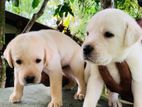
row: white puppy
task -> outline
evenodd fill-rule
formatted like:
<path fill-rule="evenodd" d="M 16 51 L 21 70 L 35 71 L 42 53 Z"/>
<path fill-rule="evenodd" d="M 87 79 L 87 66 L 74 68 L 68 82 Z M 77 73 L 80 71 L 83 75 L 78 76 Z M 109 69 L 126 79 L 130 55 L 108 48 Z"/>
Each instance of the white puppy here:
<path fill-rule="evenodd" d="M 41 73 L 43 70 L 48 74 L 50 79 L 51 95 L 51 101 L 48 106 L 49 107 L 58 107 L 62 106 L 62 76 L 65 75 L 72 77 L 73 79 L 77 81 L 78 85 L 78 89 L 76 94 L 75 95 L 75 99 L 83 99 L 85 91 L 84 72 L 84 61 L 81 55 L 81 47 L 69 37 L 59 32 L 52 30 L 40 30 L 42 31 L 28 32 L 30 33 L 21 34 L 19 35 L 10 42 L 4 52 L 4 56 L 7 60 L 10 66 L 15 68 L 14 69 L 14 74 L 15 78 L 14 85 L 14 90 L 11 96 L 10 97 L 10 102 L 14 103 L 17 102 L 21 101 L 21 100 L 23 93 L 23 86 L 29 83 L 39 83 L 41 79 Z M 65 70 L 62 69 L 65 68 Z"/>
<path fill-rule="evenodd" d="M 101 95 L 104 83 L 98 71 L 98 66 L 96 65 L 106 65 L 115 81 L 119 84 L 120 80 L 119 74 L 114 64 L 116 62 L 121 62 L 125 60 L 128 64 L 131 71 L 132 77 L 132 91 L 134 98 L 134 107 L 141 107 L 142 105 L 142 70 L 142 45 L 141 40 L 142 30 L 132 17 L 129 16 L 129 15 L 122 11 L 117 9 L 107 9 L 99 12 L 93 16 L 89 23 L 87 27 L 87 35 L 88 35 L 85 40 L 83 46 L 83 53 L 84 59 L 86 59 L 90 65 L 90 76 L 88 80 L 86 97 L 84 102 L 83 107 L 96 107 L 98 101 Z M 111 99 L 112 103 L 118 103 L 117 100 L 118 95 L 114 94 L 110 97 L 112 97 L 115 99 Z M 116 107 L 118 106 L 120 107 L 119 103 L 118 105 L 112 106 Z"/>

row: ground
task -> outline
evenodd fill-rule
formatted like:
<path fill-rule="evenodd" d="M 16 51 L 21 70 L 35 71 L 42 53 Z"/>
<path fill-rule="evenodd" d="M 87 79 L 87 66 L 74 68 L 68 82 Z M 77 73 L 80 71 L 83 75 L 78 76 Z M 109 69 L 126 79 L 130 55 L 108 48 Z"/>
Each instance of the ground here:
<path fill-rule="evenodd" d="M 12 104 L 8 102 L 8 99 L 10 95 L 12 92 L 13 88 L 10 88 L 0 89 L 0 107 L 47 107 L 47 105 L 50 100 L 50 88 L 48 87 L 43 86 L 45 85 L 40 84 L 38 85 L 30 85 L 25 87 L 24 91 L 24 95 L 22 99 L 22 102 L 18 104 Z M 82 107 L 82 103 L 84 102 L 81 101 L 75 101 L 73 98 L 73 96 L 75 92 L 74 90 L 71 91 L 63 90 L 63 100 L 64 106 L 62 107 Z M 97 107 L 107 107 L 107 99 L 103 97 L 102 97 Z M 125 107 L 133 107 L 129 105 L 124 105 L 126 106 L 122 106 Z"/>

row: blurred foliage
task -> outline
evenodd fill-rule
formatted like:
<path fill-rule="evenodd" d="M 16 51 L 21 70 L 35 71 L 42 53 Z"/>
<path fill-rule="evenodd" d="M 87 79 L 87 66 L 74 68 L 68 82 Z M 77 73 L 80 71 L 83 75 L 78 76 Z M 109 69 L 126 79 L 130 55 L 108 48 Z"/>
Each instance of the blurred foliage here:
<path fill-rule="evenodd" d="M 17 7 L 19 6 L 19 0 L 7 0 L 8 2 L 12 2 L 13 5 Z"/>
<path fill-rule="evenodd" d="M 39 4 L 40 2 L 40 0 L 33 0 L 32 2 L 32 6 L 34 10 Z"/>
<path fill-rule="evenodd" d="M 115 5 L 116 8 L 123 10 L 132 16 L 137 19 L 137 18 L 141 18 L 142 16 L 142 8 L 138 5 L 138 1 L 136 0 L 116 0 Z"/>
<path fill-rule="evenodd" d="M 70 4 L 65 2 L 66 3 L 58 5 L 57 9 L 55 11 L 54 16 L 58 15 L 60 18 L 64 18 L 63 17 L 64 14 L 66 18 L 67 17 L 69 13 L 73 16 L 74 16 L 74 12 L 73 14 Z"/>
<path fill-rule="evenodd" d="M 52 0 L 48 2 L 44 15 L 40 18 L 39 17 L 38 22 L 40 22 L 49 26 L 56 28 L 60 23 L 66 29 L 70 29 L 72 34 L 82 39 L 84 38 L 84 36 L 86 25 L 88 21 L 94 14 L 102 9 L 101 6 L 100 0 Z M 29 18 L 31 18 L 32 14 L 36 12 L 40 7 L 43 0 L 8 0 L 6 7 L 7 7 L 7 10 L 9 10 L 13 12 Z M 142 8 L 138 5 L 138 1 L 136 0 L 115 0 L 115 8 L 117 8 L 123 10 L 135 18 L 141 18 L 142 16 Z"/>

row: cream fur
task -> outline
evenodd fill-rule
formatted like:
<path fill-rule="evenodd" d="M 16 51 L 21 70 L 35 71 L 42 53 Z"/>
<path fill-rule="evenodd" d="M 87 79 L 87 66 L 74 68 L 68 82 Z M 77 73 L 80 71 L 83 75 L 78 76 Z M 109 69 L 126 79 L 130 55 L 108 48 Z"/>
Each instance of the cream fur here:
<path fill-rule="evenodd" d="M 87 27 L 87 31 L 89 35 L 86 38 L 84 43 L 83 44 L 83 49 L 86 45 L 90 45 L 94 48 L 87 60 L 90 65 L 90 76 L 88 79 L 87 91 L 83 107 L 96 107 L 98 101 L 101 95 L 102 90 L 104 84 L 102 78 L 101 78 L 97 68 L 97 65 L 106 65 L 108 68 L 113 78 L 119 83 L 120 79 L 117 69 L 114 66 L 114 62 L 120 62 L 126 60 L 131 70 L 132 76 L 132 87 L 134 99 L 134 107 L 141 107 L 142 103 L 141 101 L 142 97 L 142 65 L 141 67 L 142 61 L 142 44 L 140 40 L 141 40 L 142 30 L 139 26 L 134 19 L 127 14 L 120 10 L 116 9 L 107 9 L 99 12 L 93 16 L 89 22 Z M 115 107 L 120 107 L 122 106 L 118 100 L 118 95 L 115 93 L 111 93 L 113 94 L 109 96 L 109 105 Z M 114 36 L 109 38 L 105 37 L 104 34 L 106 32 L 110 32 L 115 35 Z"/>
<path fill-rule="evenodd" d="M 10 102 L 14 103 L 17 102 L 21 101 L 21 100 L 23 93 L 23 89 L 24 85 L 26 85 L 24 78 L 28 76 L 35 76 L 36 79 L 35 79 L 34 83 L 39 83 L 41 78 L 41 73 L 43 70 L 48 74 L 50 79 L 51 97 L 51 101 L 48 106 L 49 107 L 61 107 L 62 105 L 62 76 L 67 74 L 68 75 L 75 79 L 78 85 L 78 89 L 76 94 L 74 95 L 75 99 L 83 99 L 85 92 L 84 71 L 84 61 L 81 56 L 81 47 L 76 43 L 69 37 L 57 31 L 51 30 L 43 30 L 39 31 L 36 31 L 18 35 L 18 36 L 11 41 L 4 52 L 4 56 L 7 60 L 10 66 L 14 67 L 15 79 L 14 86 L 14 90 L 10 97 Z M 70 69 L 66 71 L 68 72 L 62 70 L 62 67 L 67 65 L 71 66 L 70 67 Z M 21 64 L 17 64 L 16 62 L 19 58 L 22 62 Z M 42 60 L 38 63 L 36 63 L 36 58 Z"/>

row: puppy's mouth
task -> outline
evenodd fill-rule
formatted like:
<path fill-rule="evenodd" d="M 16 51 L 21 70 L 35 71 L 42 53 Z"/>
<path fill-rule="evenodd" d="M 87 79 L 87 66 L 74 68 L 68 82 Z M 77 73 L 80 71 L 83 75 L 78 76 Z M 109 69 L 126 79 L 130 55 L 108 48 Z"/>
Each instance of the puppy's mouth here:
<path fill-rule="evenodd" d="M 93 63 L 96 63 L 96 61 L 94 61 L 91 57 L 87 56 L 84 56 L 84 60 L 86 60 Z"/>
<path fill-rule="evenodd" d="M 36 84 L 40 83 L 40 79 L 39 79 L 35 77 L 36 78 L 32 78 L 26 77 L 28 78 L 24 78 L 24 79 L 20 81 L 20 84 L 25 86 L 28 85 L 32 84 Z"/>
<path fill-rule="evenodd" d="M 96 57 L 86 56 L 85 55 L 84 60 L 86 60 L 92 63 L 99 65 L 106 65 L 110 63 L 111 61 L 111 59 L 110 58 L 100 57 Z"/>

